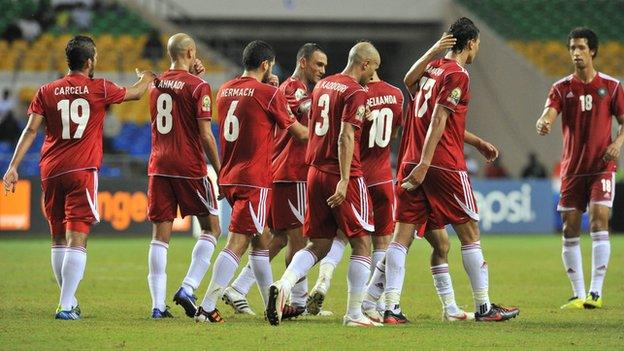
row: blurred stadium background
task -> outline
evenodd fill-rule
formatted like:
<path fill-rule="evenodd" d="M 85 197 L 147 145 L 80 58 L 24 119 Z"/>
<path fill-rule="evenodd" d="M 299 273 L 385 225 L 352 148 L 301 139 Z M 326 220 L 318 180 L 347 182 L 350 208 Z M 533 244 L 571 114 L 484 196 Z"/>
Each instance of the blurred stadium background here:
<path fill-rule="evenodd" d="M 117 1 L 95 0 L 0 0 L 0 134 L 0 170 L 6 170 L 17 138 L 27 119 L 26 109 L 39 86 L 65 73 L 64 46 L 72 35 L 84 33 L 94 36 L 98 50 L 97 74 L 121 84 L 132 84 L 135 67 L 161 72 L 169 66 L 164 47 L 169 34 L 183 31 L 193 35 L 200 45 L 199 55 L 207 68 L 206 79 L 216 91 L 220 84 L 240 72 L 240 56 L 245 43 L 254 39 L 264 39 L 274 46 L 278 54 L 276 72 L 282 80 L 293 71 L 297 47 L 308 41 L 318 42 L 326 49 L 329 57 L 328 74 L 340 71 L 344 66 L 347 50 L 356 40 L 365 39 L 375 42 L 382 55 L 381 77 L 400 87 L 404 72 L 439 36 L 452 20 L 463 14 L 474 19 L 482 31 L 482 48 L 476 61 L 470 68 L 473 97 L 467 128 L 496 144 L 501 151 L 500 162 L 487 166 L 475 151 L 467 146 L 466 155 L 479 197 L 484 232 L 554 232 L 560 224 L 554 210 L 558 188 L 558 164 L 561 151 L 560 127 L 547 138 L 536 137 L 533 123 L 541 113 L 549 85 L 572 70 L 566 46 L 566 35 L 574 26 L 587 25 L 597 32 L 601 41 L 597 64 L 599 71 L 621 78 L 624 71 L 624 45 L 618 25 L 624 18 L 624 2 L 596 0 L 417 0 L 372 1 L 342 0 L 339 7 L 333 0 L 202 1 L 138 0 Z M 112 106 L 106 119 L 100 203 L 104 224 L 95 228 L 99 232 L 146 232 L 150 227 L 145 221 L 146 163 L 150 149 L 148 100 L 145 96 L 141 101 Z M 5 231 L 47 232 L 39 204 L 39 151 L 44 136 L 40 134 L 19 172 L 31 186 L 18 194 L 20 201 L 0 199 L 0 230 Z M 624 230 L 624 203 L 618 195 L 612 223 L 616 230 Z M 618 175 L 618 193 L 622 192 L 622 171 Z M 188 221 L 179 228 L 187 230 Z"/>

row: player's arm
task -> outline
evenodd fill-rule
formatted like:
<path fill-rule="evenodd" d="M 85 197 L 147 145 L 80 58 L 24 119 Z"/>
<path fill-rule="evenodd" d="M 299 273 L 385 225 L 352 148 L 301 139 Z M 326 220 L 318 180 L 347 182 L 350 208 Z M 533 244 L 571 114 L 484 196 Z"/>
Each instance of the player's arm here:
<path fill-rule="evenodd" d="M 465 139 L 465 143 L 466 143 L 474 147 L 486 158 L 487 162 L 493 162 L 499 156 L 499 152 L 497 148 L 492 144 L 486 141 L 474 134 L 466 130 L 464 135 Z"/>
<path fill-rule="evenodd" d="M 538 135 L 546 135 L 550 133 L 553 124 L 558 114 L 557 110 L 555 108 L 547 106 L 544 110 L 541 116 L 536 123 L 536 127 Z"/>
<path fill-rule="evenodd" d="M 15 192 L 15 186 L 19 178 L 17 170 L 23 159 L 26 153 L 31 146 L 37 134 L 39 129 L 43 122 L 44 117 L 33 112 L 29 117 L 28 122 L 22 133 L 8 168 L 3 178 L 4 187 L 5 189 L 5 196 L 9 192 Z"/>
<path fill-rule="evenodd" d="M 404 77 L 404 83 L 412 96 L 417 90 L 419 81 L 423 74 L 428 63 L 434 59 L 437 55 L 454 46 L 457 40 L 450 34 L 444 33 L 440 39 L 421 57 L 415 62 Z"/>
<path fill-rule="evenodd" d="M 355 126 L 347 122 L 341 122 L 341 128 L 338 140 L 338 157 L 340 173 L 340 179 L 336 187 L 336 191 L 327 201 L 328 205 L 333 208 L 339 206 L 345 199 L 350 176 L 351 165 L 353 156 L 355 141 Z"/>
<path fill-rule="evenodd" d="M 210 119 L 198 119 L 198 121 L 200 136 L 205 153 L 210 163 L 214 169 L 218 175 L 221 167 L 220 162 L 218 155 L 216 140 L 212 132 Z"/>
<path fill-rule="evenodd" d="M 436 104 L 433 113 L 431 120 L 425 139 L 420 161 L 418 165 L 413 169 L 407 177 L 403 180 L 402 187 L 408 190 L 412 190 L 418 187 L 423 181 L 430 165 L 436 148 L 443 133 L 446 125 L 446 122 L 451 112 L 451 110 L 439 104 Z"/>
<path fill-rule="evenodd" d="M 308 128 L 296 120 L 288 129 L 288 132 L 296 139 L 301 142 L 307 142 L 309 138 L 309 133 Z"/>
<path fill-rule="evenodd" d="M 612 143 L 608 146 L 603 159 L 605 162 L 613 160 L 613 161 L 617 161 L 620 155 L 621 148 L 624 142 L 624 115 L 619 115 L 621 116 L 616 116 L 616 118 L 620 126 L 619 125 L 618 133 L 616 137 Z"/>
<path fill-rule="evenodd" d="M 147 90 L 149 86 L 149 84 L 153 82 L 156 77 L 154 73 L 150 71 L 140 71 L 136 68 L 136 73 L 139 79 L 133 86 L 127 87 L 125 96 L 123 101 L 127 101 L 138 100 L 142 97 Z"/>

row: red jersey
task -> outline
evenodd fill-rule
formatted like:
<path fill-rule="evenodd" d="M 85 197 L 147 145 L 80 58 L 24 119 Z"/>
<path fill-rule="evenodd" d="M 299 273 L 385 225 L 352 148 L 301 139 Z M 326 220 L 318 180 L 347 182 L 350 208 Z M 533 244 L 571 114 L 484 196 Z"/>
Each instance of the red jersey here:
<path fill-rule="evenodd" d="M 400 154 L 402 155 L 400 162 L 418 164 L 420 161 L 425 139 L 431 120 L 435 106 L 440 105 L 452 111 L 446 122 L 445 129 L 437 146 L 432 159 L 431 166 L 449 170 L 466 171 L 466 167 L 463 150 L 464 146 L 465 125 L 470 97 L 468 72 L 454 60 L 448 59 L 439 59 L 429 63 L 420 81 L 417 94 L 408 103 Z"/>
<path fill-rule="evenodd" d="M 276 140 L 273 158 L 274 182 L 283 182 L 306 181 L 308 168 L 305 162 L 305 158 L 307 143 L 296 140 L 285 130 L 276 130 Z M 290 108 L 300 123 L 304 125 L 308 125 L 308 113 L 303 113 L 299 110 L 301 105 L 310 104 L 310 99 L 306 85 L 301 80 L 291 77 L 280 85 L 279 89 L 285 96 L 288 102 Z"/>
<path fill-rule="evenodd" d="M 239 77 L 225 83 L 221 86 L 217 95 L 217 101 L 220 132 L 222 165 L 219 177 L 219 185 L 238 185 L 264 187 L 270 187 L 273 179 L 271 167 L 271 158 L 274 146 L 274 129 L 276 125 L 282 129 L 288 129 L 296 120 L 290 110 L 285 96 L 276 87 L 262 83 L 251 77 Z"/>
<path fill-rule="evenodd" d="M 211 88 L 205 81 L 185 70 L 168 70 L 154 82 L 154 86 L 150 87 L 150 107 L 152 134 L 152 147 L 148 167 L 148 175 L 152 176 L 156 175 L 187 178 L 201 178 L 207 175 L 206 159 L 199 131 L 198 119 L 211 119 Z"/>
<path fill-rule="evenodd" d="M 390 161 L 390 142 L 393 130 L 402 123 L 403 95 L 400 89 L 383 81 L 370 82 L 365 89 L 368 94 L 367 105 L 370 109 L 373 120 L 365 120 L 363 124 L 361 140 L 361 159 L 364 178 L 368 186 L 374 185 L 392 180 L 392 171 Z"/>
<path fill-rule="evenodd" d="M 355 128 L 355 143 L 350 172 L 351 177 L 362 177 L 360 158 L 360 147 L 361 127 L 366 113 L 365 108 L 367 94 L 363 87 L 352 77 L 342 74 L 336 74 L 319 81 L 312 92 L 312 100 L 309 125 L 310 136 L 306 158 L 306 163 L 322 171 L 334 174 L 340 174 L 338 155 L 338 140 L 342 122 L 351 123 Z"/>
<path fill-rule="evenodd" d="M 123 102 L 126 94 L 126 89 L 104 79 L 93 79 L 81 74 L 71 74 L 49 83 L 41 87 L 32 101 L 28 109 L 28 114 L 37 114 L 43 116 L 46 126 L 44 143 L 42 147 L 40 164 L 42 180 L 72 171 L 92 169 L 99 169 L 102 161 L 102 146 L 103 124 L 106 110 L 109 105 Z"/>
<path fill-rule="evenodd" d="M 619 81 L 603 73 L 597 73 L 592 82 L 585 84 L 572 74 L 558 81 L 552 86 L 545 106 L 553 108 L 562 115 L 562 129 L 564 139 L 561 176 L 584 175 L 615 171 L 616 166 L 614 161 L 604 162 L 602 159 L 608 146 L 612 143 L 612 116 L 619 116 L 624 115 L 624 91 Z"/>

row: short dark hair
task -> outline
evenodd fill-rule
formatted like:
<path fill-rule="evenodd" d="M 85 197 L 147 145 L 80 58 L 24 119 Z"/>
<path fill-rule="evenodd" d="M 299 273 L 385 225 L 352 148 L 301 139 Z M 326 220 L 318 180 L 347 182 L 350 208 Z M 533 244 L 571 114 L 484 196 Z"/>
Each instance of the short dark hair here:
<path fill-rule="evenodd" d="M 457 40 L 455 44 L 452 48 L 452 52 L 460 52 L 464 50 L 467 46 L 468 41 L 477 39 L 479 36 L 479 30 L 473 22 L 473 21 L 466 17 L 461 17 L 452 24 L 449 28 L 448 33 L 453 35 L 453 37 Z"/>
<path fill-rule="evenodd" d="M 297 53 L 296 59 L 298 62 L 301 58 L 305 58 L 306 60 L 310 59 L 313 53 L 317 51 L 323 52 L 324 54 L 324 50 L 318 44 L 314 43 L 307 43 L 302 46 L 299 49 Z"/>
<path fill-rule="evenodd" d="M 94 40 L 87 36 L 78 35 L 73 38 L 68 42 L 65 50 L 67 63 L 70 70 L 79 70 L 83 69 L 88 59 L 94 59 L 95 53 L 95 45 Z"/>
<path fill-rule="evenodd" d="M 567 45 L 568 49 L 570 46 L 570 40 L 573 39 L 586 38 L 589 49 L 594 51 L 592 58 L 596 57 L 598 53 L 599 42 L 596 33 L 590 29 L 585 27 L 579 27 L 572 29 L 568 36 L 568 40 Z"/>
<path fill-rule="evenodd" d="M 252 70 L 256 69 L 260 66 L 262 62 L 267 60 L 271 61 L 275 59 L 275 52 L 270 44 L 260 40 L 256 40 L 251 42 L 244 48 L 242 61 L 243 65 L 246 70 Z"/>

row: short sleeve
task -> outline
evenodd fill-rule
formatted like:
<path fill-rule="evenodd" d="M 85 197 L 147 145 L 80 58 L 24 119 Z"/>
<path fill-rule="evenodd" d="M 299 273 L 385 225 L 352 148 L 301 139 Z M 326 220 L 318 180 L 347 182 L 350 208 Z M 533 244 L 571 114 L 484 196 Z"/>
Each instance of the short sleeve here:
<path fill-rule="evenodd" d="M 363 89 L 359 89 L 349 95 L 345 100 L 342 113 L 341 121 L 351 124 L 358 128 L 361 128 L 366 113 L 366 109 L 367 93 Z"/>
<path fill-rule="evenodd" d="M 108 80 L 104 80 L 104 89 L 105 101 L 106 105 L 115 104 L 119 104 L 124 101 L 127 89 L 125 87 L 121 87 L 114 83 Z"/>
<path fill-rule="evenodd" d="M 282 129 L 286 129 L 290 127 L 296 120 L 288 104 L 287 100 L 285 96 L 280 90 L 276 90 L 268 105 L 268 112 L 276 124 Z"/>
<path fill-rule="evenodd" d="M 393 114 L 395 117 L 394 127 L 403 125 L 403 118 L 404 120 L 403 111 L 404 96 L 401 90 L 397 95 L 397 103 L 393 105 L 392 110 L 393 108 Z"/>
<path fill-rule="evenodd" d="M 29 115 L 34 113 L 45 117 L 44 113 L 45 109 L 44 108 L 43 87 L 40 87 L 35 96 L 31 102 L 28 109 L 27 114 Z"/>
<path fill-rule="evenodd" d="M 300 115 L 299 108 L 303 105 L 310 103 L 310 98 L 307 92 L 303 87 L 293 83 L 285 87 L 284 94 L 289 106 L 292 112 L 297 115 Z"/>
<path fill-rule="evenodd" d="M 468 93 L 469 85 L 469 79 L 466 73 L 461 71 L 456 71 L 448 74 L 443 78 L 441 89 L 437 96 L 436 104 L 442 105 L 452 111 L 456 110 L 457 106 Z"/>
<path fill-rule="evenodd" d="M 622 83 L 618 83 L 615 89 L 612 100 L 611 105 L 612 114 L 615 116 L 623 116 L 624 114 L 624 89 L 621 84 Z"/>
<path fill-rule="evenodd" d="M 193 96 L 196 102 L 196 119 L 211 119 L 212 115 L 212 100 L 211 89 L 208 83 L 204 82 L 195 88 Z"/>
<path fill-rule="evenodd" d="M 545 108 L 550 108 L 548 107 L 555 109 L 558 113 L 562 111 L 562 106 L 561 95 L 556 85 L 553 85 L 550 90 L 545 104 Z"/>

